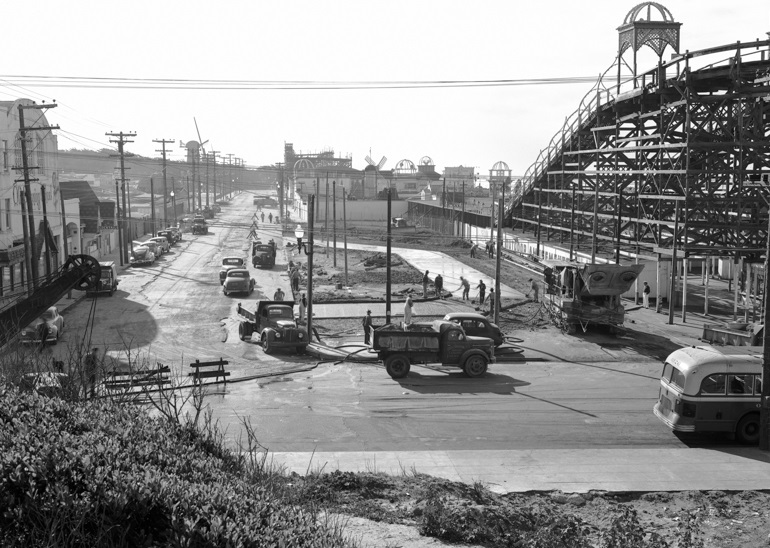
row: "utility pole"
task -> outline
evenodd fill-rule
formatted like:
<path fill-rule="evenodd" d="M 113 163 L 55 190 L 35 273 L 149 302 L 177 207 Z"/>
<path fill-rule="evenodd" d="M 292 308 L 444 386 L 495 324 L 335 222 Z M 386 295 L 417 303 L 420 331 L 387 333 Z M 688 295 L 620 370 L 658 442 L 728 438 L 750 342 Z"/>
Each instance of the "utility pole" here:
<path fill-rule="evenodd" d="M 127 139 L 130 137 L 135 137 L 137 133 L 133 132 L 124 133 L 122 131 L 118 133 L 106 133 L 105 135 L 112 137 L 116 137 L 118 139 L 111 139 L 110 142 L 118 144 L 118 148 L 120 159 L 122 201 L 123 201 L 123 241 L 124 247 L 122 251 L 123 257 L 123 262 L 127 264 L 129 261 L 129 255 L 128 251 L 129 243 L 129 236 L 126 229 L 126 183 L 124 159 L 124 143 L 134 142 Z M 131 242 L 131 248 L 133 252 L 133 246 Z M 130 222 L 130 211 L 128 218 Z"/>
<path fill-rule="evenodd" d="M 25 127 L 24 110 L 41 110 L 49 108 L 55 108 L 57 104 L 29 105 L 20 104 L 18 107 L 20 140 L 21 149 L 25 204 L 21 207 L 26 206 L 27 226 L 28 234 L 25 234 L 25 254 L 29 259 L 29 263 L 25 265 L 27 268 L 28 286 L 30 293 L 37 287 L 39 274 L 38 269 L 38 259 L 36 251 L 34 221 L 32 203 L 31 182 L 39 180 L 30 178 L 29 170 L 38 168 L 28 166 L 27 149 L 27 131 L 49 131 L 53 129 L 61 129 L 57 126 Z M 17 180 L 14 182 L 22 182 Z"/>
<path fill-rule="evenodd" d="M 118 183 L 119 179 L 115 178 L 116 206 L 116 222 L 118 231 L 119 253 L 120 265 L 123 266 L 124 264 L 124 247 L 123 243 L 122 222 L 122 215 L 120 205 L 120 198 L 119 185 Z"/>
<path fill-rule="evenodd" d="M 232 188 L 233 176 L 233 167 L 234 163 L 233 160 L 234 156 L 232 153 L 228 153 L 228 174 L 227 181 Z M 221 198 L 224 199 L 225 193 L 225 186 L 223 183 L 221 190 Z"/>
<path fill-rule="evenodd" d="M 45 247 L 45 260 L 46 280 L 50 282 L 51 276 L 51 261 L 49 239 L 50 239 L 49 234 L 50 230 L 48 225 L 47 214 L 47 208 L 45 190 L 45 186 L 41 184 L 41 197 L 43 217 L 43 230 L 45 231 L 43 235 L 43 240 Z"/>
<path fill-rule="evenodd" d="M 157 232 L 156 219 L 154 189 L 154 179 L 151 175 L 150 179 L 151 209 L 151 216 L 152 236 L 155 236 Z M 164 210 L 166 204 L 164 199 Z"/>
<path fill-rule="evenodd" d="M 308 301 L 307 310 L 307 328 L 309 341 L 312 342 L 313 332 L 312 324 L 313 318 L 313 265 L 314 225 L 314 208 L 315 196 L 311 195 L 309 198 L 309 213 L 308 222 L 309 236 L 307 244 L 310 250 L 309 254 L 306 249 L 308 273 L 307 284 L 307 297 Z"/>
<path fill-rule="evenodd" d="M 464 239 L 465 237 L 465 179 L 462 182 L 462 209 L 461 232 L 461 238 Z"/>
<path fill-rule="evenodd" d="M 212 157 L 213 161 L 213 166 L 212 170 L 213 182 L 214 193 L 216 193 L 216 156 L 220 151 L 213 151 L 213 149 L 210 153 Z M 206 200 L 206 206 L 209 207 L 209 198 L 210 192 L 208 184 L 208 177 L 207 177 Z"/>
<path fill-rule="evenodd" d="M 446 181 L 445 177 L 441 180 L 443 181 L 442 202 L 442 223 L 441 230 L 442 236 L 445 232 L 446 206 Z"/>
<path fill-rule="evenodd" d="M 328 220 L 329 212 L 329 191 L 328 172 L 327 170 L 326 179 L 325 202 L 325 207 L 324 230 L 326 238 L 325 255 L 328 256 L 329 240 Z"/>
<path fill-rule="evenodd" d="M 389 187 L 387 190 L 387 219 L 386 217 L 387 229 L 386 263 L 386 325 L 391 323 L 391 233 L 392 223 L 390 222 L 391 216 L 391 190 Z"/>
<path fill-rule="evenodd" d="M 348 256 L 347 239 L 346 216 L 346 191 L 343 186 L 343 229 L 344 251 L 344 262 L 345 282 L 345 286 L 349 288 L 348 279 Z"/>
<path fill-rule="evenodd" d="M 494 319 L 495 323 L 499 325 L 499 318 L 501 298 L 500 291 L 502 244 L 502 231 L 504 208 L 505 185 L 503 182 L 502 187 L 502 192 L 499 204 L 499 208 L 497 234 L 497 252 L 496 259 L 495 282 L 495 298 Z"/>
<path fill-rule="evenodd" d="M 337 241 L 336 236 L 336 180 L 333 180 L 332 186 L 333 188 L 333 201 L 332 205 L 333 211 L 333 223 L 332 221 L 333 229 L 333 265 L 336 269 L 337 263 L 336 258 L 336 245 Z"/>
<path fill-rule="evenodd" d="M 154 139 L 153 142 L 157 143 L 161 143 L 163 149 L 154 151 L 158 152 L 162 152 L 162 158 L 163 190 L 163 199 L 164 209 L 163 218 L 164 228 L 168 226 L 168 218 L 167 214 L 168 204 L 168 190 L 167 185 L 166 162 L 166 143 L 173 143 L 173 140 L 159 139 Z M 153 220 L 153 227 L 156 228 L 154 224 L 154 217 Z M 154 213 L 154 205 L 153 207 L 153 215 Z"/>
<path fill-rule="evenodd" d="M 25 269 L 28 292 L 31 296 L 35 288 L 33 281 L 34 281 L 32 274 L 32 247 L 30 241 L 28 224 L 25 218 L 27 216 L 26 193 L 23 189 L 20 193 L 20 202 L 22 213 L 22 222 L 25 253 Z"/>
<path fill-rule="evenodd" d="M 60 191 L 61 214 L 62 236 L 62 247 L 64 254 L 63 258 L 65 262 L 69 257 L 69 251 L 67 241 L 67 226 L 66 217 L 65 202 L 64 197 L 62 192 Z M 72 294 L 70 289 L 67 294 L 67 298 L 70 299 Z"/>

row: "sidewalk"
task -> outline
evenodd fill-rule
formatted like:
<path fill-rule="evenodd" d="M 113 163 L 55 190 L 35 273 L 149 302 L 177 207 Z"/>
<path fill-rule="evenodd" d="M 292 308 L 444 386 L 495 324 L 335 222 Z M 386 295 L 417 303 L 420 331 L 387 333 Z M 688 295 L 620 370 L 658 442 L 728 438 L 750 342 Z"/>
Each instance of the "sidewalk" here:
<path fill-rule="evenodd" d="M 770 455 L 755 448 L 726 447 L 718 449 L 656 448 L 578 449 L 460 451 L 356 452 L 271 453 L 275 463 L 285 467 L 285 471 L 305 475 L 308 470 L 329 473 L 335 470 L 358 472 L 381 472 L 398 475 L 408 472 L 423 473 L 471 485 L 478 480 L 497 493 L 559 490 L 566 493 L 596 491 L 629 492 L 708 490 L 736 491 L 743 490 L 765 490 L 770 488 Z"/>

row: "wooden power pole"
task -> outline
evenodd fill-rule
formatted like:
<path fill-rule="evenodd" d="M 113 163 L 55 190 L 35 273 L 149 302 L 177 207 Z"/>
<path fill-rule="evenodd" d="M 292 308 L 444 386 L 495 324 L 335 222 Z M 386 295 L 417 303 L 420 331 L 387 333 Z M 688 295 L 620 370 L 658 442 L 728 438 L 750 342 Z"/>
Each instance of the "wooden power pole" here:
<path fill-rule="evenodd" d="M 173 140 L 159 139 L 154 139 L 153 142 L 162 144 L 162 149 L 155 152 L 162 152 L 162 159 L 163 191 L 163 204 L 164 209 L 163 214 L 163 226 L 164 228 L 168 226 L 168 214 L 167 216 L 168 202 L 167 173 L 166 170 L 166 144 L 175 142 Z M 154 211 L 154 204 L 153 206 L 153 213 Z"/>
<path fill-rule="evenodd" d="M 27 272 L 28 289 L 30 293 L 37 287 L 39 278 L 38 265 L 39 261 L 37 251 L 34 222 L 31 183 L 38 180 L 30 178 L 30 170 L 39 168 L 29 166 L 27 154 L 27 131 L 49 131 L 53 129 L 60 129 L 59 126 L 25 126 L 24 110 L 39 110 L 56 107 L 56 104 L 28 105 L 22 104 L 18 106 L 20 141 L 22 160 L 22 179 L 14 182 L 24 182 L 22 212 L 26 208 L 26 219 L 22 219 L 26 232 L 24 240 L 25 250 L 25 265 Z"/>

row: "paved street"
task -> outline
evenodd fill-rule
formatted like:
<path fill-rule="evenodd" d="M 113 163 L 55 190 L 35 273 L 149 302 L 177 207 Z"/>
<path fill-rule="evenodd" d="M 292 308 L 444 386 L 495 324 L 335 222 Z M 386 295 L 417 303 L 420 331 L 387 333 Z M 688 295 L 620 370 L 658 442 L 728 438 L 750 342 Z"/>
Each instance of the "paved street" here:
<path fill-rule="evenodd" d="M 524 331 L 513 334 L 527 362 L 493 364 L 485 378 L 469 379 L 457 370 L 417 366 L 407 378 L 395 382 L 379 363 L 355 363 L 338 357 L 315 358 L 286 354 L 265 355 L 256 342 L 241 342 L 237 335 L 236 302 L 252 307 L 279 286 L 288 289 L 283 250 L 273 271 L 251 270 L 258 284 L 253 296 L 224 297 L 217 277 L 221 256 L 246 253 L 247 220 L 252 212 L 250 196 L 242 195 L 222 211 L 207 236 L 190 236 L 153 267 L 122 270 L 120 287 L 115 296 L 67 303 L 65 340 L 52 351 L 63 353 L 86 334 L 120 364 L 161 361 L 181 378 L 186 378 L 191 360 L 228 359 L 229 382 L 207 388 L 206 404 L 233 445 L 242 438 L 243 421 L 250 421 L 260 443 L 269 450 L 276 463 L 303 474 L 308 468 L 357 470 L 370 469 L 398 472 L 404 468 L 470 482 L 481 480 L 501 491 L 543 489 L 581 490 L 712 489 L 744 489 L 747 475 L 731 472 L 738 469 L 748 471 L 754 488 L 770 488 L 770 467 L 764 454 L 722 438 L 678 439 L 650 411 L 657 397 L 661 361 L 676 345 L 697 344 L 703 319 L 694 315 L 688 324 L 666 325 L 667 316 L 629 306 L 627 337 L 618 339 L 588 335 L 569 336 L 551 331 Z M 316 317 L 359 317 L 367 306 L 378 316 L 377 304 L 318 304 Z M 424 316 L 439 316 L 464 305 L 458 300 L 417 303 Z M 267 226 L 265 234 L 278 239 L 279 233 Z M 95 301 L 93 332 L 88 319 Z"/>

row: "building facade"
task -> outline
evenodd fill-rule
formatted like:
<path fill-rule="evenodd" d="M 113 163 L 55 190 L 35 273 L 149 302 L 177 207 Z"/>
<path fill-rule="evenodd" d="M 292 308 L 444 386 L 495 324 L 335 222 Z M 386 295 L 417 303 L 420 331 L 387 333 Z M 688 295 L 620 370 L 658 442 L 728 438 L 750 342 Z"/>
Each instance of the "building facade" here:
<path fill-rule="evenodd" d="M 0 299 L 30 289 L 56 272 L 63 260 L 62 245 L 61 198 L 57 173 L 57 137 L 51 132 L 45 113 L 46 105 L 37 105 L 29 99 L 0 102 L 0 227 Z M 28 201 L 24 193 L 28 183 L 31 208 L 27 213 Z M 26 149 L 26 183 L 24 165 L 22 149 Z M 25 239 L 25 223 L 29 237 Z M 26 138 L 22 147 L 22 137 L 24 133 Z M 24 127 L 19 123 L 24 118 Z"/>

